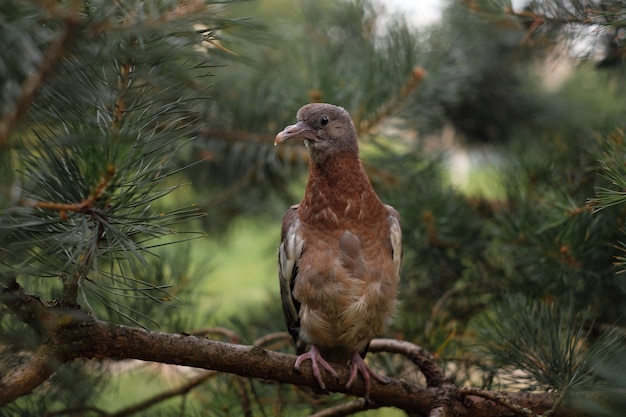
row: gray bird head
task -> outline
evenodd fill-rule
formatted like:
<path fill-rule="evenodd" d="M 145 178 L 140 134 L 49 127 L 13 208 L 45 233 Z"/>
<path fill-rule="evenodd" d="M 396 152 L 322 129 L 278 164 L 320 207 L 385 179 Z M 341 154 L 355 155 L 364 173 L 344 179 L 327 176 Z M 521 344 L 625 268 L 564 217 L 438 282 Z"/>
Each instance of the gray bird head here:
<path fill-rule="evenodd" d="M 331 104 L 321 103 L 313 103 L 303 106 L 297 113 L 297 123 L 289 126 L 277 134 L 273 144 L 277 145 L 294 138 L 302 138 L 314 162 L 321 162 L 333 154 L 344 151 L 349 151 L 358 154 L 358 144 L 356 132 L 351 117 L 345 109 Z"/>

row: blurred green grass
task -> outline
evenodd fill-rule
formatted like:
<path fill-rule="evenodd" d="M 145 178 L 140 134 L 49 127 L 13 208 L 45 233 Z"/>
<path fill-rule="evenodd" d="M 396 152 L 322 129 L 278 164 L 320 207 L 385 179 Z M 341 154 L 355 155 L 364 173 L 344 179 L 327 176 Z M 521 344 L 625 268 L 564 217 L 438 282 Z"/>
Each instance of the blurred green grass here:
<path fill-rule="evenodd" d="M 227 236 L 210 239 L 200 248 L 195 248 L 195 252 L 206 251 L 207 260 L 210 264 L 210 270 L 204 278 L 202 291 L 207 294 L 207 301 L 212 309 L 211 318 L 216 324 L 234 317 L 244 320 L 270 300 L 271 295 L 279 293 L 277 273 L 277 250 L 280 238 L 280 219 L 237 219 L 231 227 Z M 196 257 L 196 262 L 200 262 Z"/>

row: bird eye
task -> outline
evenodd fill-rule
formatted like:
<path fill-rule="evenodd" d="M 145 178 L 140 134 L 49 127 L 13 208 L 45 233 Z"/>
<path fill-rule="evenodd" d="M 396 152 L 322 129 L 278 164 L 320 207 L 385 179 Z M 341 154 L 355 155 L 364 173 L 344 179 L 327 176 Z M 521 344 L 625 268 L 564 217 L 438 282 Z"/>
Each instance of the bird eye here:
<path fill-rule="evenodd" d="M 327 125 L 329 121 L 329 120 L 328 116 L 322 116 L 320 120 L 320 124 L 323 126 Z"/>

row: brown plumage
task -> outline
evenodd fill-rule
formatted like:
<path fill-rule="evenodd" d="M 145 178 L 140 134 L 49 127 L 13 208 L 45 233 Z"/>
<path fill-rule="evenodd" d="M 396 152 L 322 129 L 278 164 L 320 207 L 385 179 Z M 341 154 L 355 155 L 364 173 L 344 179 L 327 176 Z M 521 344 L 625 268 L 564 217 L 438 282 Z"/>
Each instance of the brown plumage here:
<path fill-rule="evenodd" d="M 383 383 L 387 381 L 370 370 L 363 360 L 369 341 L 382 333 L 394 313 L 399 280 L 402 246 L 399 214 L 393 207 L 383 204 L 374 191 L 359 160 L 358 139 L 350 116 L 343 108 L 328 104 L 315 103 L 303 106 L 297 113 L 297 123 L 287 127 L 275 137 L 275 145 L 294 138 L 302 138 L 310 154 L 309 175 L 303 200 L 288 210 L 283 219 L 279 252 L 279 272 L 282 302 L 288 329 L 295 342 L 299 356 L 295 364 L 297 370 L 306 359 L 311 359 L 313 372 L 321 388 L 325 389 L 320 366 L 337 378 L 337 373 L 328 362 L 343 363 L 350 361 L 350 376 L 347 386 L 352 384 L 359 372 L 363 377 L 368 397 L 372 378 Z M 306 344 L 312 348 L 305 353 Z"/>

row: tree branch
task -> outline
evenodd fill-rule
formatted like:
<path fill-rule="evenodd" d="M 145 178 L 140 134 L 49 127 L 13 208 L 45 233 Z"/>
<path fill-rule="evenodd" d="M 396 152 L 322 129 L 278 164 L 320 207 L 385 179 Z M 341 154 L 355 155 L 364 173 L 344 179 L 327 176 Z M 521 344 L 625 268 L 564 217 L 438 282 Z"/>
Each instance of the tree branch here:
<path fill-rule="evenodd" d="M 357 399 L 357 400 L 340 404 L 323 410 L 310 415 L 309 417 L 338 417 L 351 415 L 358 412 L 367 410 L 380 408 L 381 406 L 370 401 L 366 401 L 362 398 Z"/>
<path fill-rule="evenodd" d="M 177 396 L 184 395 L 207 380 L 218 374 L 216 371 L 206 371 L 199 375 L 192 378 L 180 386 L 158 394 L 145 400 L 110 415 L 109 417 L 126 417 L 147 409 L 167 399 Z"/>
<path fill-rule="evenodd" d="M 46 77 L 50 74 L 55 64 L 65 51 L 74 31 L 78 26 L 80 22 L 80 17 L 78 13 L 71 13 L 64 17 L 63 21 L 65 28 L 50 44 L 36 71 L 29 75 L 23 82 L 21 88 L 21 94 L 14 106 L 14 110 L 5 114 L 0 121 L 0 148 L 6 146 L 9 134 L 18 121 L 27 111 L 44 81 Z"/>
<path fill-rule="evenodd" d="M 533 411 L 526 407 L 522 407 L 516 404 L 509 399 L 497 392 L 487 391 L 480 389 L 472 387 L 464 387 L 460 389 L 461 394 L 466 395 L 470 395 L 479 397 L 490 400 L 497 404 L 507 407 L 518 415 L 522 416 L 531 417 L 536 417 L 536 415 Z"/>
<path fill-rule="evenodd" d="M 47 346 L 42 346 L 30 355 L 31 356 L 28 362 L 20 365 L 3 375 L 0 381 L 0 406 L 9 403 L 15 399 L 29 394 L 37 387 L 46 381 L 55 372 L 55 367 L 52 362 L 52 357 Z"/>
<path fill-rule="evenodd" d="M 19 285 L 10 282 L 1 292 L 4 304 L 18 317 L 46 337 L 47 342 L 33 354 L 33 358 L 25 368 L 15 370 L 0 379 L 0 406 L 7 404 L 31 391 L 46 380 L 59 365 L 81 358 L 96 359 L 132 359 L 193 367 L 283 383 L 318 388 L 317 382 L 307 361 L 299 373 L 293 368 L 296 356 L 267 350 L 257 346 L 250 346 L 215 341 L 184 334 L 171 334 L 115 324 L 92 319 L 79 309 L 69 309 L 61 305 L 44 303 L 38 297 L 26 294 Z M 427 379 L 427 388 L 415 385 L 393 378 L 387 385 L 375 384 L 370 388 L 371 407 L 394 407 L 422 415 L 457 416 L 469 414 L 476 417 L 514 415 L 526 409 L 540 415 L 553 407 L 556 402 L 554 393 L 523 393 L 515 392 L 487 393 L 454 385 L 437 364 L 430 353 L 408 342 L 388 339 L 374 339 L 369 346 L 372 352 L 391 352 L 405 355 L 418 366 Z M 348 367 L 337 366 L 339 379 L 326 378 L 327 390 L 361 397 L 364 393 L 363 382 L 359 379 L 349 388 L 344 387 L 350 375 Z M 561 406 L 554 416 L 580 416 L 585 414 Z M 351 409 L 359 404 L 353 403 Z"/>
<path fill-rule="evenodd" d="M 309 365 L 305 364 L 301 372 L 296 372 L 293 367 L 295 356 L 283 353 L 268 351 L 256 346 L 246 346 L 203 339 L 192 336 L 156 332 L 98 321 L 90 321 L 76 324 L 59 329 L 54 338 L 54 349 L 59 361 L 68 362 L 78 358 L 94 358 L 134 359 L 204 368 L 249 377 L 302 386 L 318 387 Z M 452 416 L 470 412 L 474 416 L 511 415 L 511 410 L 493 402 L 481 399 L 467 401 L 455 385 L 447 384 L 440 387 L 419 387 L 393 378 L 388 385 L 374 384 L 369 398 L 377 405 L 395 407 L 427 416 L 432 409 L 439 405 L 437 400 L 443 397 L 456 399 L 449 407 Z M 553 395 L 548 393 L 502 393 L 503 397 L 524 407 L 531 404 L 534 412 L 539 414 L 550 408 L 554 400 Z M 347 389 L 345 385 L 349 376 L 348 367 L 338 369 L 340 378 L 337 382 L 331 377 L 326 381 L 328 390 L 358 396 L 363 395 L 364 386 L 360 380 Z M 397 341 L 374 341 L 374 346 L 380 345 L 393 346 Z M 574 415 L 571 410 L 557 412 L 557 415 Z"/>
<path fill-rule="evenodd" d="M 436 387 L 441 386 L 447 383 L 452 383 L 450 379 L 446 377 L 442 368 L 437 365 L 431 353 L 412 343 L 404 341 L 392 339 L 373 339 L 369 346 L 369 351 L 374 352 L 385 352 L 402 354 L 418 366 L 420 370 L 425 376 L 427 382 L 427 386 L 432 387 Z"/>

